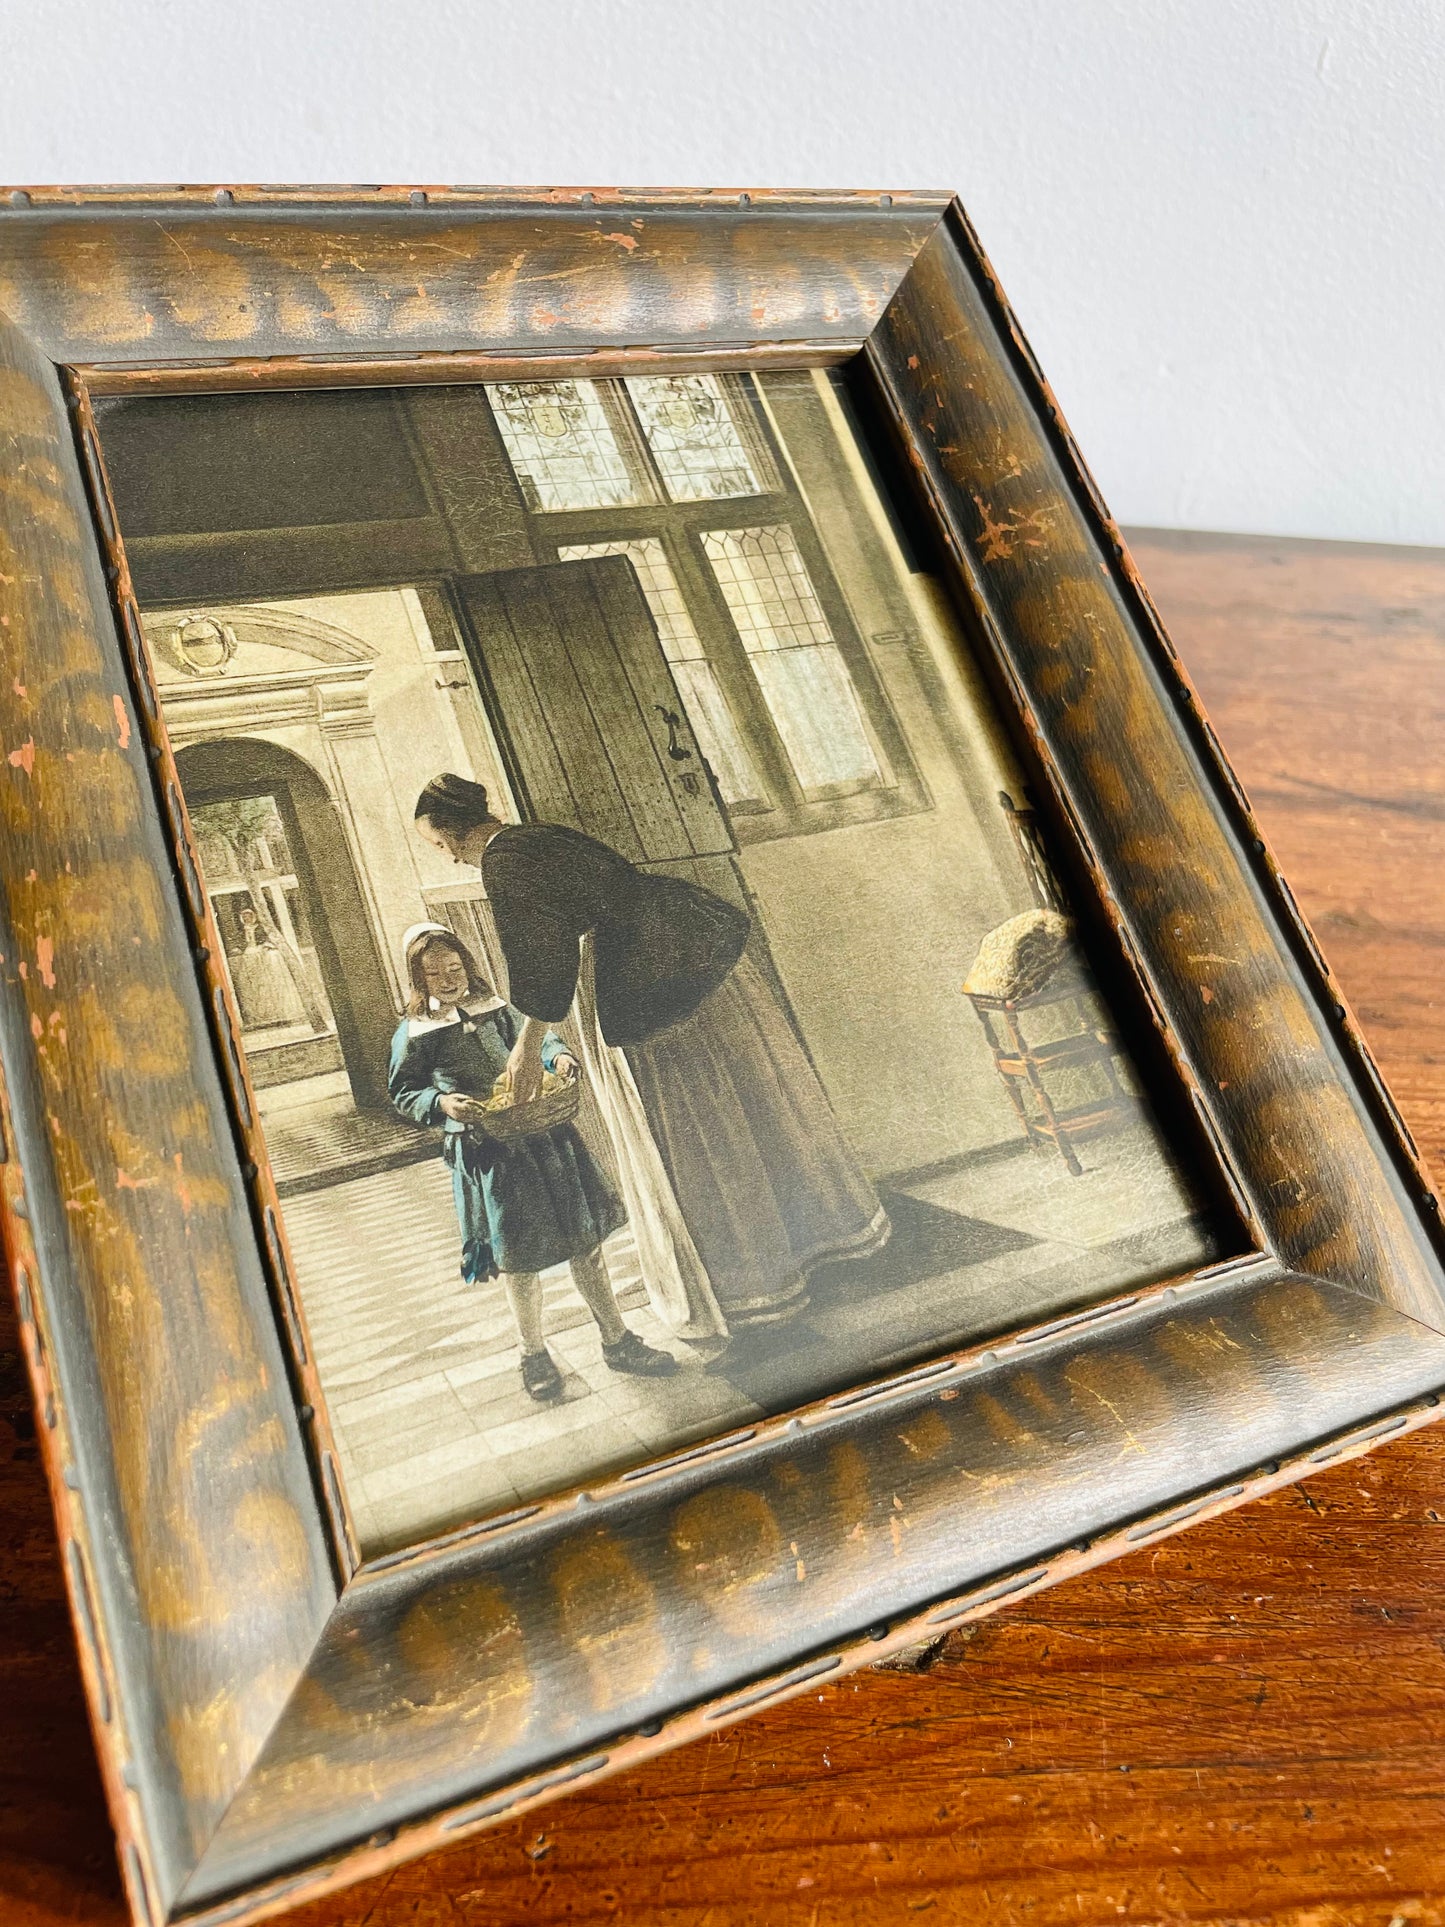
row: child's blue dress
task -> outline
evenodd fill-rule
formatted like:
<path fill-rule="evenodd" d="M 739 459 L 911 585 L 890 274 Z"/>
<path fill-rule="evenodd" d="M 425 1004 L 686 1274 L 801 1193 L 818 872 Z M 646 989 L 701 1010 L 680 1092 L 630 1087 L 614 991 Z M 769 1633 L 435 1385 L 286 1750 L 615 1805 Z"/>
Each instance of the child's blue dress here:
<path fill-rule="evenodd" d="M 451 1170 L 455 1203 L 462 1236 L 461 1276 L 471 1284 L 505 1272 L 537 1272 L 592 1250 L 625 1221 L 625 1209 L 571 1123 L 506 1143 L 450 1118 L 440 1109 L 440 1097 L 452 1091 L 486 1099 L 516 1042 L 522 1019 L 501 997 L 470 1000 L 445 1019 L 405 1018 L 394 1034 L 388 1090 L 397 1112 L 420 1125 L 443 1127 L 443 1154 Z M 549 1030 L 542 1051 L 543 1068 L 550 1069 L 567 1046 Z"/>

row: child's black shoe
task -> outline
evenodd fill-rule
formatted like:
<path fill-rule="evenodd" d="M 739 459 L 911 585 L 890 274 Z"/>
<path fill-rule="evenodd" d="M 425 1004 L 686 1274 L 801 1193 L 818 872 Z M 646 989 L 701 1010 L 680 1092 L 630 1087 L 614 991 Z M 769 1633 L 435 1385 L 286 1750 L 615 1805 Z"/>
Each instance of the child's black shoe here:
<path fill-rule="evenodd" d="M 532 1398 L 544 1402 L 554 1402 L 562 1398 L 564 1390 L 563 1380 L 555 1362 L 546 1349 L 540 1352 L 522 1355 L 521 1374 L 524 1387 Z"/>
<path fill-rule="evenodd" d="M 601 1349 L 604 1362 L 613 1370 L 633 1375 L 661 1377 L 675 1374 L 678 1369 L 677 1361 L 670 1353 L 651 1347 L 629 1328 L 618 1341 L 611 1345 L 603 1344 Z"/>

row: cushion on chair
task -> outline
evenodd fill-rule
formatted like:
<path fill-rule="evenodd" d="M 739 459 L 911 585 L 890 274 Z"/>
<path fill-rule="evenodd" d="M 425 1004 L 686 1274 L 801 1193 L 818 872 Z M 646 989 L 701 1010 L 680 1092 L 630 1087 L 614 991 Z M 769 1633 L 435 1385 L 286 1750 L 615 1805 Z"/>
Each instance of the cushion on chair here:
<path fill-rule="evenodd" d="M 1066 953 L 1073 927 L 1071 919 L 1055 910 L 1035 909 L 1011 918 L 985 935 L 962 989 L 964 994 L 1013 1002 L 1035 994 L 1045 986 Z"/>

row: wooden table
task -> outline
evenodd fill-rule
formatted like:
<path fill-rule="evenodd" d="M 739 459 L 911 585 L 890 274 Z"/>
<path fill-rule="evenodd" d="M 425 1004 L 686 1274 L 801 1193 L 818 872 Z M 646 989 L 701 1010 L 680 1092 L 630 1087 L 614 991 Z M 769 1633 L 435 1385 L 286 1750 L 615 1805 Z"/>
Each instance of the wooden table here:
<path fill-rule="evenodd" d="M 957 1637 L 926 1674 L 864 1673 L 456 1849 L 294 1914 L 297 1927 L 504 1927 L 517 1923 L 625 1922 L 627 1927 L 814 1927 L 913 1920 L 1089 1927 L 1108 1922 L 1290 1923 L 1290 1927 L 1445 1922 L 1445 1428 L 1441 1426 L 1028 1601 Z M 1445 1171 L 1445 552 L 1142 533 L 1133 548 L 1296 891 L 1341 979 L 1426 1156 Z M 0 1922 L 6 1927 L 119 1924 L 125 1917 L 78 1684 L 50 1518 L 10 1323 L 0 1421 Z"/>

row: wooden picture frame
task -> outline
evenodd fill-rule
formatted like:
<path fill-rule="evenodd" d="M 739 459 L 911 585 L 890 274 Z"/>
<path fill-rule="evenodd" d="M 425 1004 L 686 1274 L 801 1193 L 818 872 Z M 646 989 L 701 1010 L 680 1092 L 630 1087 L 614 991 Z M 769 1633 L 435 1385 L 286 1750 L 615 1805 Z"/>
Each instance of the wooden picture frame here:
<path fill-rule="evenodd" d="M 960 207 L 945 196 L 379 189 L 14 190 L 0 209 L 0 834 L 5 1234 L 101 1762 L 136 1920 L 232 1923 L 261 1917 L 719 1726 L 1436 1417 L 1445 1376 L 1445 1288 L 1436 1197 L 1340 994 L 1299 914 Z M 357 1562 L 217 959 L 199 941 L 208 913 L 107 489 L 93 397 L 811 366 L 841 367 L 916 485 L 916 512 L 1011 722 L 1112 994 L 1135 1008 L 1165 1110 L 1234 1224 L 1221 1262 L 850 1391 L 425 1548 Z"/>

